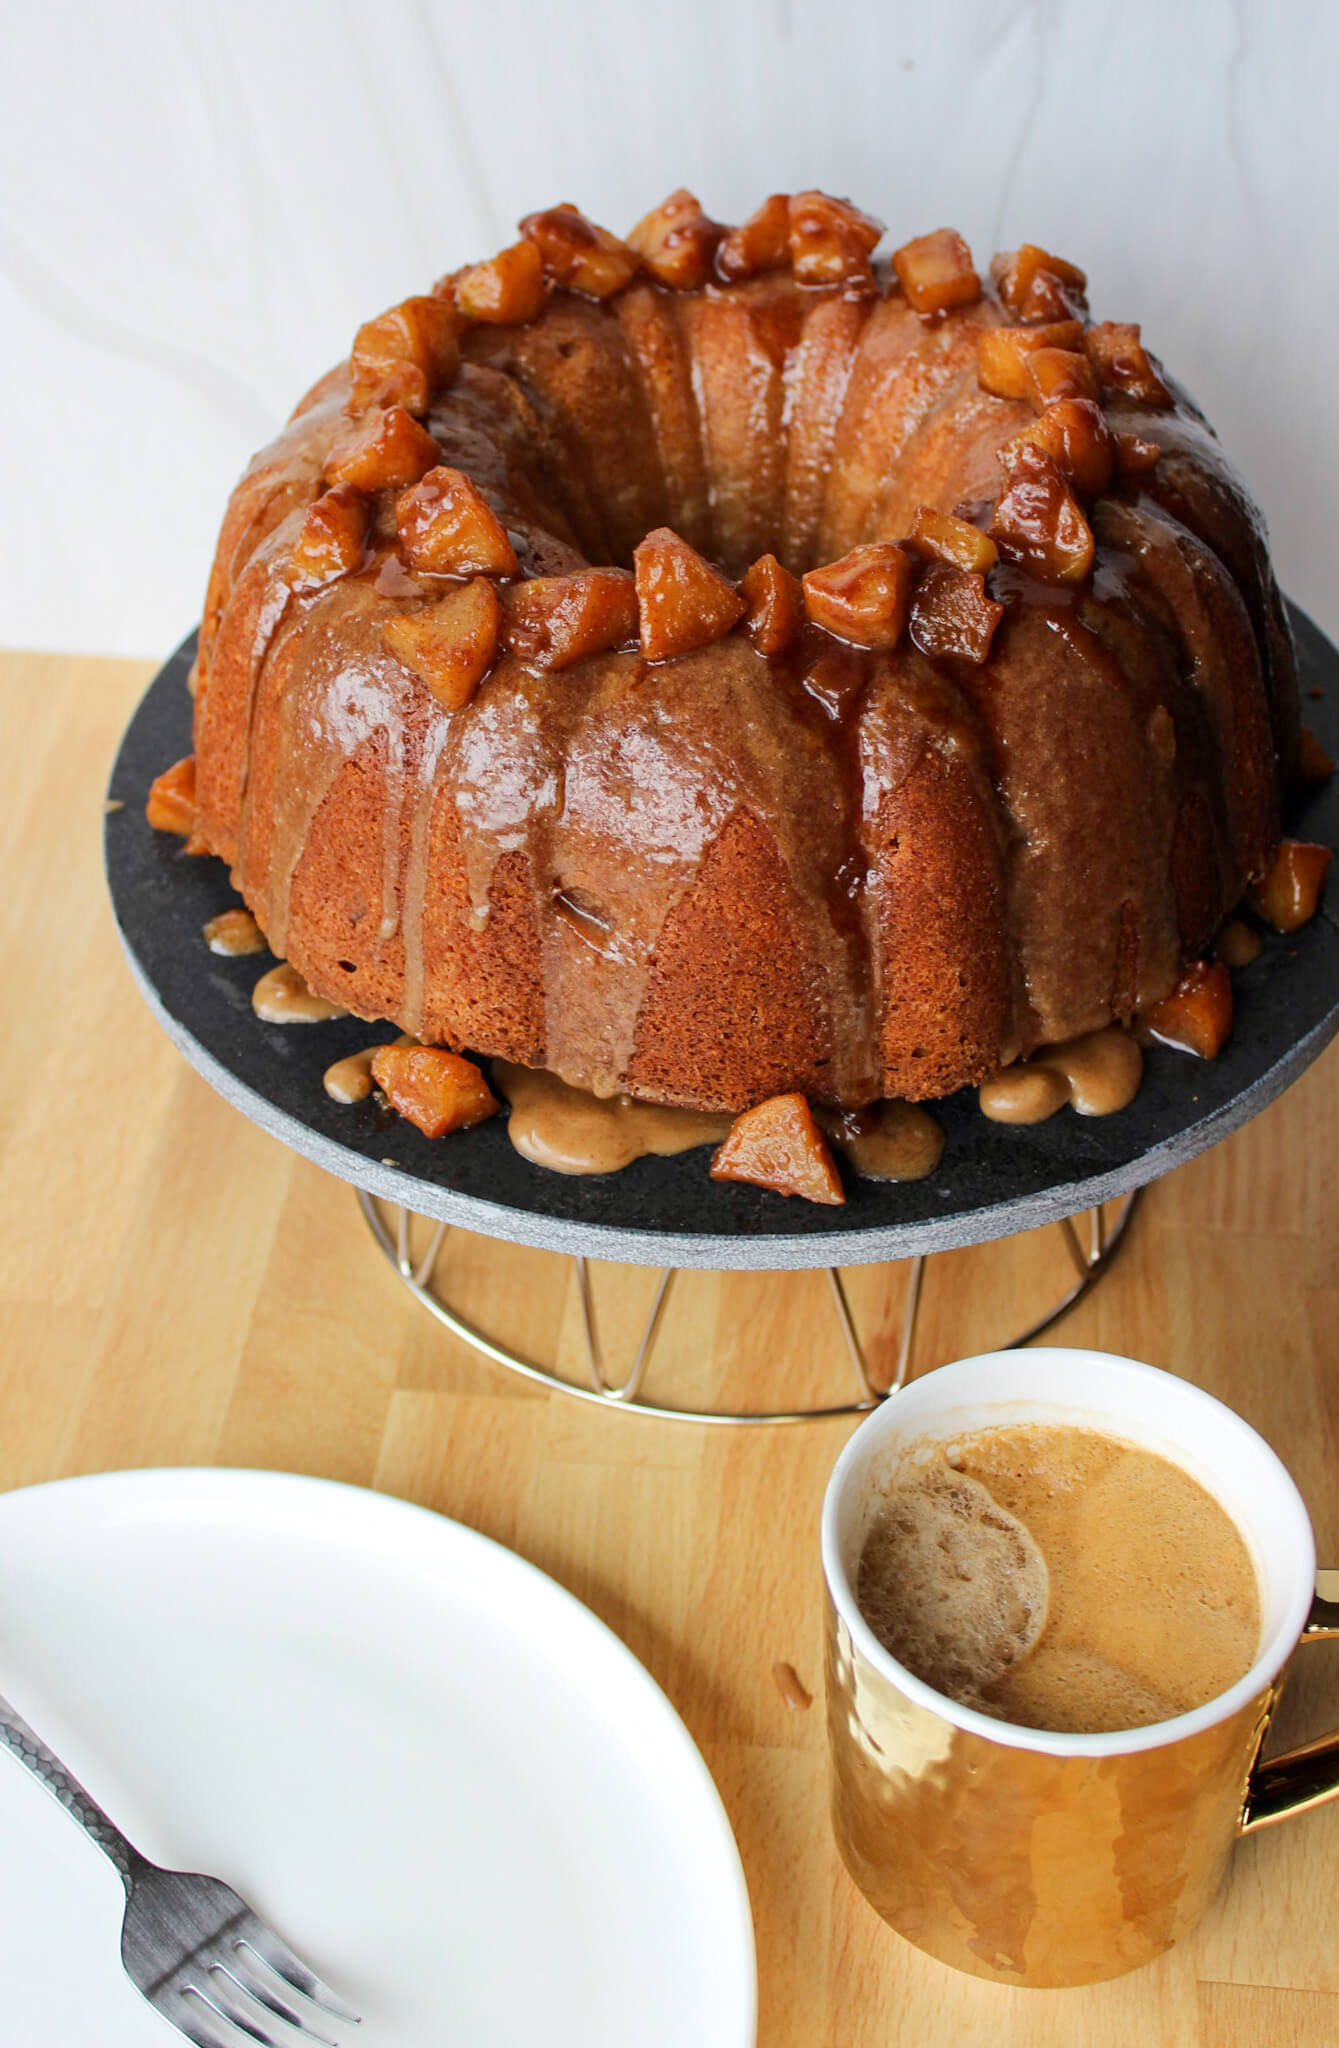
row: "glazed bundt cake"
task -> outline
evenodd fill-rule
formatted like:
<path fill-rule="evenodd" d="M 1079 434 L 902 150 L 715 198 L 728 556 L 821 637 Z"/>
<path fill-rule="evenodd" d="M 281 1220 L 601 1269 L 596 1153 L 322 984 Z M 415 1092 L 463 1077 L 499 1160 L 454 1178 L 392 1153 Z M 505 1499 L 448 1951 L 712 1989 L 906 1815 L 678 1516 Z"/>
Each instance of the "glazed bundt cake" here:
<path fill-rule="evenodd" d="M 549 1069 L 582 1089 L 731 1112 L 790 1090 L 835 1107 L 946 1094 L 1041 1046 L 1135 1016 L 1164 998 L 1274 854 L 1298 737 L 1293 655 L 1260 520 L 1203 419 L 1125 324 L 1090 323 L 1079 269 L 1030 245 L 977 274 L 962 239 L 942 229 L 875 260 L 880 224 L 819 192 L 776 197 L 728 232 L 679 192 L 621 242 L 566 205 L 526 218 L 518 243 L 372 320 L 237 486 L 223 524 L 200 641 L 195 721 L 197 842 L 222 855 L 271 944 L 319 994 L 434 1043 Z"/>

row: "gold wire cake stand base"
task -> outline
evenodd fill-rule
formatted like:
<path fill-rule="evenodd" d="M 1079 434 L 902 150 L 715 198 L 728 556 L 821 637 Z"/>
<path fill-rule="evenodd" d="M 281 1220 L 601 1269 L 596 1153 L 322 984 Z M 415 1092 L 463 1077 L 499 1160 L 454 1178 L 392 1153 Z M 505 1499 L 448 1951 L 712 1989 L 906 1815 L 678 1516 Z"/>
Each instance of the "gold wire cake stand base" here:
<path fill-rule="evenodd" d="M 912 1375 L 917 1363 L 917 1334 L 930 1266 L 950 1253 L 921 1254 L 899 1263 L 907 1269 L 906 1293 L 892 1374 L 881 1380 L 872 1372 L 839 1267 L 827 1267 L 826 1274 L 839 1337 L 842 1373 L 854 1379 L 854 1395 L 826 1404 L 751 1410 L 678 1406 L 646 1398 L 643 1388 L 680 1269 L 669 1265 L 660 1270 L 653 1298 L 627 1371 L 619 1378 L 611 1376 L 605 1362 L 594 1306 L 590 1260 L 573 1255 L 578 1285 L 586 1378 L 570 1378 L 494 1340 L 459 1315 L 447 1300 L 450 1260 L 444 1253 L 448 1225 L 417 1217 L 411 1209 L 382 1204 L 360 1189 L 357 1198 L 373 1237 L 395 1275 L 416 1301 L 456 1338 L 493 1363 L 547 1390 L 610 1409 L 675 1421 L 738 1425 L 789 1423 L 858 1416 L 873 1410 Z M 1062 1233 L 1075 1278 L 1058 1299 L 1024 1330 L 1004 1333 L 987 1348 L 1015 1348 L 1037 1339 L 1088 1293 L 1110 1266 L 1126 1232 L 1140 1193 L 1136 1191 L 1051 1226 Z M 414 1251 L 415 1224 L 431 1232 L 421 1249 Z"/>

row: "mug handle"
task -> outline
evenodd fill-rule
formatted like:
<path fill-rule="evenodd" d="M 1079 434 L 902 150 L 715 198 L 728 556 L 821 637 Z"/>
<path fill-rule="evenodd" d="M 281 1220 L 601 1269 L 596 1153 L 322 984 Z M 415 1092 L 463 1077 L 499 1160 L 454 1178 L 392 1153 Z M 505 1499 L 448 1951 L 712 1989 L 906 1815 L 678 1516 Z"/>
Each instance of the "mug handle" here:
<path fill-rule="evenodd" d="M 1239 1832 L 1246 1835 L 1339 1797 L 1339 1730 L 1279 1755 L 1255 1767 L 1249 1781 Z M 1317 1571 L 1315 1597 L 1298 1645 L 1339 1640 L 1339 1569 Z"/>

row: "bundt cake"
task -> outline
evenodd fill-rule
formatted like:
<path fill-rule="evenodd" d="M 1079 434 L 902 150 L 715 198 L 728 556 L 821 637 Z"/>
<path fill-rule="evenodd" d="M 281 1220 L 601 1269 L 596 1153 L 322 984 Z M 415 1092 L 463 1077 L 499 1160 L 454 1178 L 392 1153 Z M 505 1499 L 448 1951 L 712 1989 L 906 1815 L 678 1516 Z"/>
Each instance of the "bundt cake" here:
<path fill-rule="evenodd" d="M 549 1069 L 582 1089 L 729 1112 L 790 1091 L 831 1107 L 937 1096 L 982 1079 L 1031 1049 L 1133 1017 L 1165 997 L 1274 854 L 1298 741 L 1294 657 L 1259 518 L 1204 420 L 1127 325 L 1089 322 L 1082 271 L 1032 245 L 997 260 L 983 280 L 959 236 L 941 229 L 876 260 L 879 223 L 820 192 L 775 197 L 727 231 L 681 191 L 620 241 L 566 205 L 527 217 L 516 244 L 370 321 L 237 486 L 223 524 L 200 637 L 195 725 L 195 842 L 223 856 L 273 948 L 321 995 L 433 1043 Z"/>

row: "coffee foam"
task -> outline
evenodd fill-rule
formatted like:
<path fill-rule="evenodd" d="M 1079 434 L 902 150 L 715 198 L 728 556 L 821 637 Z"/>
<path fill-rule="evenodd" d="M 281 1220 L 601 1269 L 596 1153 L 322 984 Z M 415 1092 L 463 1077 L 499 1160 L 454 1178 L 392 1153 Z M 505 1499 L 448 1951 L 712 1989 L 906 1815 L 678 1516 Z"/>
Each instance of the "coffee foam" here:
<path fill-rule="evenodd" d="M 991 1427 L 946 1445 L 915 1446 L 886 1477 L 862 1550 L 857 1587 L 860 1608 L 884 1647 L 937 1691 L 1003 1720 L 1056 1731 L 1108 1731 L 1147 1725 L 1186 1712 L 1223 1692 L 1249 1669 L 1259 1644 L 1259 1594 L 1246 1544 L 1231 1517 L 1184 1469 L 1141 1447 L 1092 1429 L 1064 1424 Z"/>
<path fill-rule="evenodd" d="M 1040 1549 L 1023 1523 L 999 1504 L 985 1485 L 943 1463 L 922 1467 L 888 1490 L 869 1530 L 860 1562 L 857 1596 L 863 1614 L 882 1645 L 921 1680 L 965 1704 L 981 1704 L 981 1696 L 1034 1648 L 1044 1628 L 1049 1600 L 1049 1573 Z"/>

